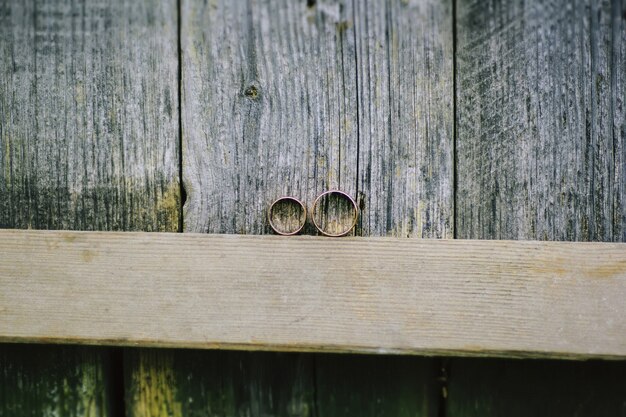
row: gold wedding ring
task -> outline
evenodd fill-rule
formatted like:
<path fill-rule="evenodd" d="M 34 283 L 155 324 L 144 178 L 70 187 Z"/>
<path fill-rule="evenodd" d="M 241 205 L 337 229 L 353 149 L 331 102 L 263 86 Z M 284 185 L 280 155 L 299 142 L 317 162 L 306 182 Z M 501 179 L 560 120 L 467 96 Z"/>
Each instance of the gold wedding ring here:
<path fill-rule="evenodd" d="M 289 196 L 285 196 L 277 199 L 272 203 L 268 211 L 268 221 L 270 226 L 277 234 L 287 236 L 296 234 L 300 232 L 306 223 L 307 211 L 305 206 L 301 201 L 294 197 Z M 298 223 L 294 224 L 290 219 L 275 219 L 275 208 L 290 202 L 299 206 L 301 212 L 298 218 Z M 293 220 L 292 216 L 291 220 Z"/>
<path fill-rule="evenodd" d="M 339 190 L 329 190 L 319 195 L 316 199 L 311 210 L 311 217 L 315 226 L 323 235 L 331 237 L 339 237 L 347 235 L 356 225 L 358 220 L 358 207 L 356 202 L 351 196 L 344 192 Z M 316 211 L 321 200 L 325 197 L 330 195 L 338 196 L 348 201 L 351 205 L 353 209 L 353 218 L 349 228 L 334 233 L 326 230 L 316 222 Z"/>

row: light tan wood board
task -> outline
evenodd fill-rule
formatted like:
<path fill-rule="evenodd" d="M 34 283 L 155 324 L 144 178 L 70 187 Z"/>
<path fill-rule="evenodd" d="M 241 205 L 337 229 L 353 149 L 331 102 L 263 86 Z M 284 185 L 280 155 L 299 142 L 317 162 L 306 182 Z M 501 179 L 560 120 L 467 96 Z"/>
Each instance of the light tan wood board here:
<path fill-rule="evenodd" d="M 598 358 L 626 357 L 626 245 L 618 243 L 579 243 L 491 241 L 411 240 L 392 238 L 333 238 L 224 235 L 22 231 L 0 230 L 0 341 L 49 342 L 181 347 L 426 354 Z"/>

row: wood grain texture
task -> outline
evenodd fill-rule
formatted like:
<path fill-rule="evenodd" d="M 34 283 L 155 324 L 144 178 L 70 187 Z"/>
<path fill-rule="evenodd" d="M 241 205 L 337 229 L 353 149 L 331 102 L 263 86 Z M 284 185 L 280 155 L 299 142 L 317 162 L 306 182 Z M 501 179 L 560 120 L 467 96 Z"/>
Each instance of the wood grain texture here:
<path fill-rule="evenodd" d="M 310 207 L 316 195 L 330 188 L 340 188 L 359 200 L 364 218 L 353 232 L 360 235 L 386 235 L 451 237 L 452 191 L 452 55 L 451 2 L 429 1 L 356 2 L 351 0 L 293 1 L 284 0 L 199 2 L 182 1 L 183 113 L 183 175 L 188 198 L 185 207 L 185 232 L 265 234 L 270 231 L 264 215 L 273 198 L 288 194 L 301 199 Z M 362 408 L 351 407 L 353 415 L 368 416 L 375 411 L 366 389 L 352 398 L 361 398 Z M 398 384 L 414 385 L 400 368 L 389 371 Z M 321 370 L 322 360 L 315 362 L 315 370 L 303 371 L 302 379 L 316 372 L 330 375 L 335 369 Z M 373 376 L 365 382 L 374 391 L 387 392 Z M 330 225 L 335 220 L 333 206 L 321 213 Z M 336 415 L 336 410 L 332 408 L 317 408 L 321 415 Z M 311 381 L 303 382 L 295 375 L 297 382 L 283 381 L 285 385 L 295 384 L 312 385 Z M 304 234 L 316 233 L 310 223 L 305 226 Z M 419 402 L 414 401 L 414 415 L 420 415 Z M 410 110 L 396 112 L 411 101 Z M 335 377 L 344 379 L 347 374 L 341 370 Z M 375 369 L 375 360 L 363 364 Z M 368 104 L 369 97 L 375 98 L 375 104 Z M 213 374 L 206 377 L 227 378 Z"/>
<path fill-rule="evenodd" d="M 0 9 L 0 227 L 11 228 L 168 231 L 178 229 L 179 215 L 178 148 L 176 2 L 118 0 L 106 5 L 90 0 L 74 3 L 57 0 L 29 0 L 23 2 L 3 1 Z"/>
<path fill-rule="evenodd" d="M 168 416 L 259 416 L 263 415 L 282 416 L 315 416 L 315 410 L 310 408 L 313 404 L 313 377 L 303 378 L 303 374 L 312 371 L 313 354 L 219 351 L 127 349 L 127 369 L 135 370 L 127 382 L 129 389 L 129 415 Z M 297 383 L 288 385 L 287 381 Z"/>
<path fill-rule="evenodd" d="M 114 408 L 112 390 L 108 385 L 108 374 L 111 363 L 108 350 L 104 348 L 94 348 L 59 346 L 4 344 L 0 346 L 0 416 L 5 417 L 28 416 L 66 416 L 71 417 L 94 416 L 110 416 Z"/>
<path fill-rule="evenodd" d="M 457 14 L 458 48 L 457 62 L 458 132 L 458 236 L 464 238 L 581 240 L 619 241 L 624 239 L 624 192 L 625 108 L 626 26 L 621 1 L 543 1 L 523 2 L 502 0 L 487 5 L 479 1 L 460 1 Z"/>
<path fill-rule="evenodd" d="M 108 2 L 82 0 L 69 2 L 58 0 L 0 0 L 0 228 L 178 231 L 180 212 L 178 165 L 178 68 L 177 55 L 176 2 L 115 0 Z M 117 391 L 121 360 L 111 361 L 112 351 L 93 348 L 21 347 L 2 345 L 0 365 L 0 416 L 96 416 L 123 415 Z"/>
<path fill-rule="evenodd" d="M 354 51 L 357 110 L 358 156 L 357 189 L 361 212 L 356 234 L 362 236 L 433 237 L 453 238 L 453 161 L 452 146 L 453 134 L 452 1 L 395 0 L 351 1 L 348 11 L 354 27 Z M 432 374 L 438 363 L 435 359 L 368 357 L 332 357 L 318 355 L 316 365 L 318 410 L 321 416 L 432 416 L 438 414 L 439 402 L 438 384 Z"/>
<path fill-rule="evenodd" d="M 304 1 L 270 0 L 256 2 L 223 0 L 218 2 L 184 1 L 182 6 L 183 106 L 184 179 L 187 195 L 184 220 L 186 232 L 235 233 L 268 233 L 266 212 L 271 202 L 282 195 L 293 195 L 311 205 L 316 195 L 327 189 L 340 188 L 352 195 L 356 194 L 357 143 L 356 99 L 352 25 L 348 21 L 345 1 L 320 1 L 311 9 Z"/>
<path fill-rule="evenodd" d="M 265 216 L 270 203 L 279 196 L 293 195 L 309 206 L 320 192 L 330 188 L 340 188 L 356 196 L 357 145 L 356 94 L 353 30 L 349 22 L 346 0 L 320 1 L 310 8 L 305 1 L 272 0 L 258 1 L 220 1 L 208 2 L 188 0 L 181 2 L 183 176 L 187 196 L 184 219 L 184 232 L 233 233 L 257 234 L 270 232 Z M 247 361 L 257 372 L 238 378 L 236 369 L 224 367 L 197 375 L 195 381 L 218 390 L 205 397 L 192 390 L 186 380 L 177 378 L 175 385 L 195 399 L 186 411 L 188 415 L 208 407 L 218 416 L 218 410 L 244 408 L 227 390 L 238 384 L 237 390 L 246 390 L 253 385 L 259 394 L 244 401 L 259 415 L 274 415 L 278 409 L 259 399 L 271 396 L 277 390 L 288 393 L 292 386 L 309 387 L 312 398 L 312 362 L 303 362 L 303 368 L 293 374 L 287 374 L 274 386 L 260 376 L 273 373 L 276 364 L 257 356 L 249 358 L 239 353 L 240 361 Z M 227 363 L 236 363 L 231 354 L 225 352 L 220 354 Z M 232 381 L 230 386 L 219 385 L 222 380 Z M 313 228 L 307 223 L 305 231 L 311 233 Z M 226 398 L 220 403 L 215 402 L 221 395 Z M 295 396 L 293 403 L 302 403 Z M 172 374 L 182 375 L 172 368 Z"/>
<path fill-rule="evenodd" d="M 360 228 L 360 234 L 367 236 L 431 237 L 448 238 L 453 237 L 453 138 L 454 116 L 453 110 L 452 1 L 394 0 L 390 1 L 377 0 L 373 1 L 354 1 L 358 95 L 359 147 L 359 196 L 363 201 Z"/>
<path fill-rule="evenodd" d="M 625 241 L 625 132 L 626 4 L 623 0 L 603 1 L 535 1 L 530 2 L 510 1 L 459 1 L 457 13 L 457 82 L 458 236 L 467 238 Z M 457 359 L 450 362 L 446 409 L 449 416 L 517 416 L 540 415 L 565 416 L 623 416 L 626 380 L 623 363 L 586 363 L 566 364 L 553 361 L 477 361 Z M 575 317 L 562 317 L 562 324 L 570 324 Z"/>
<path fill-rule="evenodd" d="M 438 376 L 437 361 L 430 358 L 419 358 L 407 356 L 335 355 L 325 354 L 316 356 L 318 365 L 316 376 L 319 415 L 340 417 L 364 415 L 386 417 L 413 417 L 417 416 L 434 417 L 438 415 Z"/>
<path fill-rule="evenodd" d="M 626 244 L 613 244 L 492 241 L 432 241 L 386 238 L 330 238 L 183 234 L 11 231 L 0 232 L 1 340 L 127 344 L 131 345 L 258 349 L 352 351 L 382 353 L 440 353 L 445 354 L 577 357 L 626 357 Z"/>

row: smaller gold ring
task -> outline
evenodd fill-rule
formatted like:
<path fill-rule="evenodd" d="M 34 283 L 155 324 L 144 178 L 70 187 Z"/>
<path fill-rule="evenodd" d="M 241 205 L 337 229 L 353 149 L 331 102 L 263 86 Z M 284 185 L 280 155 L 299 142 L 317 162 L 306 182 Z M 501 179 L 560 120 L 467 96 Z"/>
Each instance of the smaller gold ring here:
<path fill-rule="evenodd" d="M 319 195 L 315 200 L 312 207 L 311 212 L 311 216 L 313 223 L 317 229 L 324 235 L 330 237 L 339 237 L 347 235 L 357 224 L 359 211 L 356 201 L 352 197 L 346 193 L 340 190 L 335 189 L 327 191 Z M 353 222 L 347 230 L 343 232 L 334 234 L 324 231 L 318 224 L 315 219 L 315 214 L 317 206 L 320 200 L 325 196 L 334 194 L 338 195 L 346 199 L 351 203 L 354 210 Z"/>
<path fill-rule="evenodd" d="M 301 201 L 294 197 L 288 196 L 284 196 L 275 200 L 270 206 L 268 212 L 268 221 L 270 226 L 276 233 L 280 235 L 287 236 L 294 235 L 300 232 L 304 226 L 306 222 L 307 212 L 305 205 Z M 287 232 L 280 230 L 274 223 L 272 219 L 272 213 L 275 205 L 283 201 L 292 201 L 298 204 L 301 208 L 303 212 L 302 220 L 298 227 L 295 231 Z"/>

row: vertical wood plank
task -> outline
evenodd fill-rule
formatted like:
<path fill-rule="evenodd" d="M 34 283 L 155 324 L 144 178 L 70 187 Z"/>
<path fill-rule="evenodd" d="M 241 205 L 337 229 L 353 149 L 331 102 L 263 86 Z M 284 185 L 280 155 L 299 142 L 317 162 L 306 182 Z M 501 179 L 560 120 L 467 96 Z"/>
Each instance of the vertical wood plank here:
<path fill-rule="evenodd" d="M 354 11 L 359 108 L 359 190 L 365 202 L 361 216 L 361 234 L 371 236 L 384 236 L 453 238 L 453 66 L 452 1 L 392 0 L 354 1 Z"/>
<path fill-rule="evenodd" d="M 491 2 L 459 1 L 457 13 L 457 66 L 458 236 L 462 238 L 578 240 L 621 241 L 625 240 L 624 160 L 626 116 L 624 112 L 626 53 L 626 3 L 620 0 L 532 1 L 499 0 Z M 449 416 L 513 416 L 547 414 L 558 416 L 625 415 L 624 403 L 626 380 L 623 363 L 563 363 L 555 361 L 508 361 L 455 359 L 450 361 L 447 410 Z"/>
<path fill-rule="evenodd" d="M 264 233 L 269 231 L 266 220 L 267 207 L 274 199 L 283 195 L 293 195 L 310 204 L 318 193 L 330 188 L 340 188 L 354 196 L 356 191 L 357 142 L 356 97 L 354 84 L 353 29 L 348 21 L 346 0 L 318 1 L 315 7 L 308 7 L 307 2 L 282 0 L 204 2 L 188 0 L 182 6 L 183 89 L 183 148 L 184 180 L 187 196 L 184 219 L 186 232 L 231 233 Z"/>
<path fill-rule="evenodd" d="M 459 2 L 457 21 L 458 41 L 458 216 L 459 238 L 587 240 L 621 240 L 623 233 L 624 206 L 623 195 L 624 115 L 624 47 L 626 32 L 620 1 L 535 1 L 529 3 L 514 1 L 496 1 L 489 4 L 467 1 Z"/>
<path fill-rule="evenodd" d="M 351 2 L 350 18 L 354 28 L 359 134 L 359 173 L 358 184 L 362 210 L 358 233 L 365 236 L 434 237 L 453 238 L 453 117 L 452 1 L 393 1 L 369 0 Z M 436 416 L 439 411 L 439 360 L 413 357 L 361 357 L 317 355 L 316 382 L 319 416 Z"/>
<path fill-rule="evenodd" d="M 337 417 L 344 416 L 413 417 L 417 416 L 434 417 L 438 415 L 439 404 L 438 361 L 428 358 L 393 356 L 317 355 L 317 369 L 316 375 L 319 416 Z"/>
<path fill-rule="evenodd" d="M 25 2 L 3 2 L 2 48 L 0 104 L 2 156 L 0 160 L 0 227 L 96 230 L 176 231 L 179 218 L 177 79 L 175 3 L 117 1 L 109 5 L 89 0 L 74 3 L 55 0 L 33 0 Z"/>
<path fill-rule="evenodd" d="M 612 210 L 613 236 L 614 241 L 626 242 L 626 97 L 626 73 L 624 69 L 626 65 L 626 0 L 621 0 L 621 8 L 619 0 L 612 0 L 610 18 L 604 18 L 603 22 L 608 23 L 611 29 L 610 36 L 605 38 L 604 45 L 609 41 L 610 53 L 606 53 L 608 48 L 603 48 L 608 59 L 607 63 L 610 70 L 609 82 L 602 84 L 606 88 L 610 85 L 611 97 L 609 116 L 612 127 L 612 131 L 614 159 L 614 173 L 617 184 L 612 200 L 613 206 Z"/>
<path fill-rule="evenodd" d="M 89 416 L 109 416 L 115 408 L 114 400 L 109 383 L 109 367 L 112 363 L 107 348 L 85 348 L 62 346 L 28 345 L 1 345 L 0 350 L 0 416 L 66 416 L 70 417 Z"/>
<path fill-rule="evenodd" d="M 50 229 L 176 231 L 179 223 L 178 132 L 176 2 L 117 0 L 105 3 L 94 0 L 36 0 L 16 1 L 0 0 L 0 227 Z M 0 347 L 0 415 L 13 416 L 39 415 L 102 416 L 120 413 L 117 373 L 121 364 L 111 349 L 58 347 L 52 346 L 23 347 L 4 345 Z"/>

